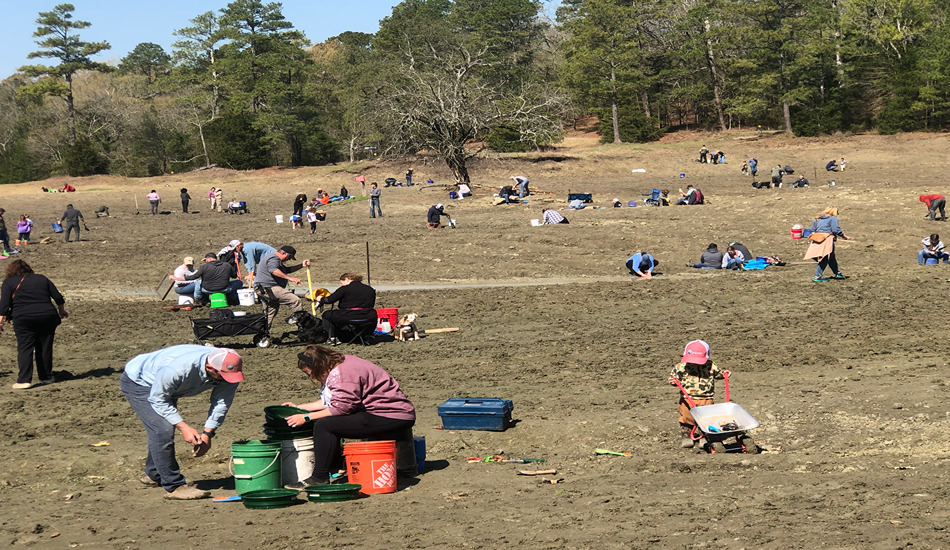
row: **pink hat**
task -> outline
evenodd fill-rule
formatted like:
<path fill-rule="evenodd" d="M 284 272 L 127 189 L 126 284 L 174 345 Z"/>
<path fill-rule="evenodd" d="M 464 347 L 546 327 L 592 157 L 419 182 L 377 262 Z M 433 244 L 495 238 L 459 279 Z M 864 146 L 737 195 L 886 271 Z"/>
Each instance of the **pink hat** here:
<path fill-rule="evenodd" d="M 222 348 L 216 348 L 208 356 L 207 363 L 220 374 L 225 381 L 231 383 L 238 383 L 245 379 L 242 371 L 243 361 L 240 355 L 232 349 Z"/>
<path fill-rule="evenodd" d="M 695 340 L 690 342 L 686 345 L 683 357 L 681 362 L 696 364 L 705 364 L 709 359 L 709 345 L 705 342 L 701 340 Z"/>

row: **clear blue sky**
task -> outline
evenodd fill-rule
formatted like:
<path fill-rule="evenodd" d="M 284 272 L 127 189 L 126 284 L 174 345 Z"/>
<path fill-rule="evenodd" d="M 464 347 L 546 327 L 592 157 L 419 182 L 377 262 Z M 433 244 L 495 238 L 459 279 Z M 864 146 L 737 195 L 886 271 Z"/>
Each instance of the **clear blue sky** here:
<path fill-rule="evenodd" d="M 33 34 L 37 27 L 36 20 L 40 11 L 51 11 L 57 4 L 70 3 L 74 5 L 73 19 L 91 22 L 91 26 L 79 32 L 84 41 L 108 41 L 112 48 L 97 56 L 96 61 L 118 61 L 125 56 L 139 43 L 148 42 L 159 44 L 169 53 L 174 40 L 173 31 L 190 25 L 189 20 L 206 11 L 217 11 L 228 4 L 228 0 L 0 0 L 0 11 L 5 21 L 0 38 L 0 80 L 10 76 L 21 66 L 28 64 L 56 64 L 57 60 L 48 58 L 27 59 L 28 53 L 38 49 Z M 283 15 L 312 42 L 319 42 L 347 31 L 375 33 L 381 19 L 390 15 L 398 0 L 283 0 Z"/>

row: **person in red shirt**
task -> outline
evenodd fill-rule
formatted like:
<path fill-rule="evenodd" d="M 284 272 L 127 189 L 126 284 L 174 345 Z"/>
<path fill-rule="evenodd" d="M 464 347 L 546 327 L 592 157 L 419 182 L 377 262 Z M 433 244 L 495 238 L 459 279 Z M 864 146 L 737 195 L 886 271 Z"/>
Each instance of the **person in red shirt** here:
<path fill-rule="evenodd" d="M 946 221 L 946 216 L 945 211 L 946 201 L 944 196 L 937 194 L 932 194 L 928 195 L 920 195 L 919 200 L 927 205 L 929 210 L 928 217 L 931 221 L 935 220 L 936 211 L 939 210 L 940 216 L 939 221 Z"/>

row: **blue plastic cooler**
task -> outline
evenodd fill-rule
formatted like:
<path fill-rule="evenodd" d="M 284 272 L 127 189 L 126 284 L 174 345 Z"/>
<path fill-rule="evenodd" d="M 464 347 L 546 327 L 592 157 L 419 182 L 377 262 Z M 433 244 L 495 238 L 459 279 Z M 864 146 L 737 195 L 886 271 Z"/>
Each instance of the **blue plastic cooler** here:
<path fill-rule="evenodd" d="M 513 407 L 513 401 L 497 398 L 452 398 L 438 406 L 438 413 L 442 420 L 444 429 L 472 430 L 505 431 L 510 424 Z"/>

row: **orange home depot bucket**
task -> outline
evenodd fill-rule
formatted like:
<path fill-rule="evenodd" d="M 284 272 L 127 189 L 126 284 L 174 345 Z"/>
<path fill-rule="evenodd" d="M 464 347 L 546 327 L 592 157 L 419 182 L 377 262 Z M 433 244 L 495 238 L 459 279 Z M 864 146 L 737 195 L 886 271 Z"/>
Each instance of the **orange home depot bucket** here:
<path fill-rule="evenodd" d="M 360 493 L 367 494 L 391 493 L 396 491 L 396 446 L 395 441 L 372 441 L 370 442 L 357 442 L 344 444 L 344 454 L 347 467 L 348 482 L 361 485 Z"/>
<path fill-rule="evenodd" d="M 389 322 L 390 330 L 395 328 L 398 323 L 398 308 L 377 308 L 378 323 L 378 327 L 382 325 L 382 320 L 388 320 Z"/>
<path fill-rule="evenodd" d="M 797 240 L 802 238 L 803 230 L 801 227 L 796 228 L 794 226 L 791 230 L 792 239 L 793 239 Z"/>

